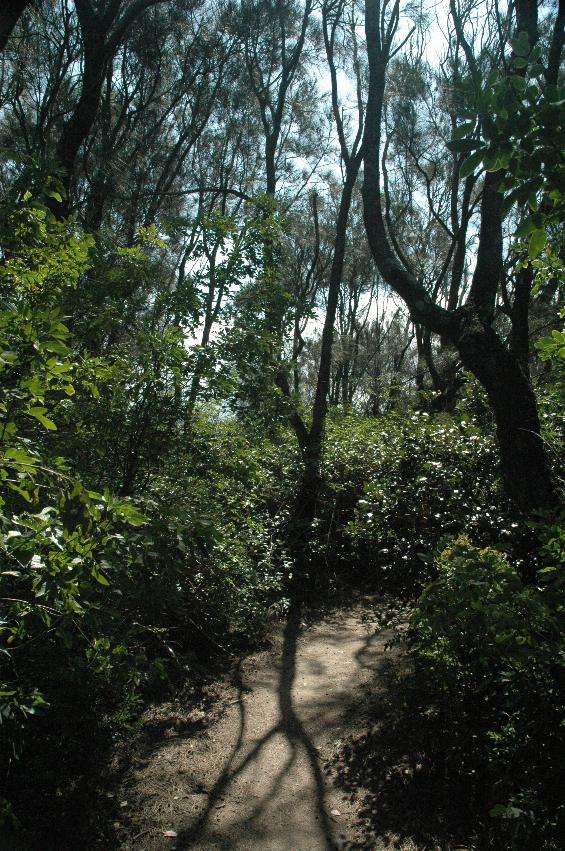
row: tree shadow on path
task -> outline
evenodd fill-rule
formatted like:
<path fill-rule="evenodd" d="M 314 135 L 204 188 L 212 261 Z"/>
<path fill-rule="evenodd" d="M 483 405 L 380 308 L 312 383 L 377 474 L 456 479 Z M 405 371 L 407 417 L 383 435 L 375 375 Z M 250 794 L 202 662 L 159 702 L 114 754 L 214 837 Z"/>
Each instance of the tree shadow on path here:
<path fill-rule="evenodd" d="M 494 851 L 477 832 L 478 826 L 474 817 L 473 798 L 477 784 L 463 773 L 456 777 L 445 769 L 448 749 L 453 743 L 446 741 L 441 718 L 431 707 L 428 694 L 423 691 L 406 660 L 396 657 L 380 667 L 371 702 L 370 714 L 371 722 L 366 732 L 348 737 L 332 761 L 332 772 L 336 783 L 358 806 L 358 838 L 344 845 L 344 851 L 374 851 L 378 849 L 399 849 L 403 851 L 423 849 Z"/>
<path fill-rule="evenodd" d="M 293 689 L 297 674 L 297 644 L 302 624 L 302 604 L 297 599 L 291 603 L 284 631 L 281 661 L 276 688 L 279 719 L 248 748 L 248 712 L 246 707 L 245 692 L 240 667 L 236 675 L 238 717 L 238 733 L 229 757 L 208 793 L 206 805 L 193 824 L 181 827 L 176 843 L 177 848 L 201 847 L 227 849 L 280 847 L 268 843 L 282 841 L 279 830 L 273 824 L 271 838 L 263 821 L 267 818 L 269 805 L 278 798 L 281 789 L 300 759 L 305 761 L 308 770 L 312 817 L 317 835 L 313 848 L 338 851 L 333 835 L 332 822 L 327 806 L 323 772 L 317 749 L 311 736 L 298 713 L 293 696 Z M 250 812 L 246 810 L 244 817 L 236 816 L 229 824 L 229 836 L 224 829 L 219 834 L 211 823 L 217 809 L 224 806 L 223 801 L 236 780 L 248 769 L 252 769 L 277 736 L 287 759 L 281 759 L 281 767 L 271 773 L 268 790 L 264 790 Z M 301 803 L 298 799 L 304 791 L 297 788 L 297 806 Z"/>

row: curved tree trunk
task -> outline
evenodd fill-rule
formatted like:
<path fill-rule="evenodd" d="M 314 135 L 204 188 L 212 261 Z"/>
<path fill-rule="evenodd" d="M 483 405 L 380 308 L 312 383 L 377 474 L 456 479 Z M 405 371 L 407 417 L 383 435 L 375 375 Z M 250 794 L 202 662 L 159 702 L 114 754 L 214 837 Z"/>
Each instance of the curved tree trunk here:
<path fill-rule="evenodd" d="M 561 497 L 553 479 L 542 439 L 534 391 L 516 353 L 506 346 L 491 325 L 502 268 L 501 195 L 498 191 L 496 174 L 487 173 L 484 182 L 481 207 L 481 220 L 476 266 L 467 304 L 459 309 L 446 310 L 436 303 L 418 280 L 398 259 L 389 239 L 381 201 L 380 148 L 386 73 L 393 49 L 395 26 L 384 27 L 378 0 L 366 0 L 366 30 L 369 65 L 369 89 L 364 141 L 364 179 L 363 190 L 364 216 L 369 245 L 380 273 L 393 290 L 405 301 L 414 322 L 445 338 L 457 349 L 464 365 L 475 375 L 486 391 L 493 411 L 500 454 L 501 471 L 507 492 L 520 508 L 528 514 L 541 510 L 554 510 L 561 505 Z"/>
<path fill-rule="evenodd" d="M 95 121 L 101 96 L 106 70 L 102 45 L 96 45 L 100 49 L 92 48 L 85 55 L 84 75 L 80 97 L 70 118 L 63 128 L 56 150 L 56 159 L 62 170 L 62 180 L 67 196 L 54 211 L 59 216 L 68 214 L 70 188 L 76 159 L 81 146 L 86 139 Z"/>
<path fill-rule="evenodd" d="M 109 64 L 117 48 L 138 16 L 148 8 L 167 0 L 134 0 L 121 12 L 122 0 L 116 0 L 109 6 L 104 14 L 98 11 L 90 0 L 74 0 L 84 47 L 84 64 L 80 94 L 73 111 L 64 125 L 56 147 L 56 158 L 63 172 L 61 177 L 66 196 L 61 202 L 51 198 L 50 205 L 53 213 L 59 217 L 67 215 L 69 211 L 69 197 L 75 164 L 79 151 L 92 129 L 98 113 L 104 81 Z"/>
<path fill-rule="evenodd" d="M 493 329 L 473 322 L 470 327 L 464 330 L 457 342 L 457 347 L 464 365 L 476 376 L 486 391 L 493 411 L 500 454 L 501 470 L 506 490 L 516 504 L 528 513 L 536 510 L 553 509 L 559 505 L 559 497 L 552 476 L 542 437 L 535 395 L 528 377 L 519 360 L 504 344 Z"/>
<path fill-rule="evenodd" d="M 31 0 L 2 0 L 2 8 L 0 8 L 0 52 L 4 50 L 8 42 L 8 40 L 17 22 L 27 7 L 31 4 Z"/>
<path fill-rule="evenodd" d="M 310 524 L 314 518 L 321 484 L 321 473 L 320 469 L 323 434 L 327 410 L 330 385 L 334 328 L 345 256 L 347 226 L 353 191 L 360 167 L 360 157 L 355 156 L 348 164 L 346 178 L 342 192 L 336 226 L 333 257 L 328 288 L 327 305 L 322 334 L 319 368 L 312 414 L 312 421 L 303 450 L 303 472 L 297 495 L 295 515 L 299 521 Z"/>

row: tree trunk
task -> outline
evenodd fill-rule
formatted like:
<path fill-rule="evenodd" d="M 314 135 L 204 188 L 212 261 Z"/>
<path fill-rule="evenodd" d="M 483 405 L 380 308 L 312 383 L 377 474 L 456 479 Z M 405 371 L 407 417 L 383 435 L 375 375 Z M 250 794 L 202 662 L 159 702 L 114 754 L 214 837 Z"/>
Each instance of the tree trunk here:
<path fill-rule="evenodd" d="M 529 309 L 531 294 L 534 282 L 533 267 L 530 265 L 520 270 L 517 278 L 515 295 L 511 313 L 512 328 L 511 337 L 511 349 L 521 366 L 525 374 L 529 376 L 529 357 L 530 353 L 529 336 Z"/>
<path fill-rule="evenodd" d="M 518 359 L 507 349 L 494 330 L 475 321 L 462 333 L 457 345 L 464 366 L 473 372 L 486 391 L 493 411 L 500 454 L 501 471 L 507 492 L 517 505 L 529 513 L 541 509 L 551 510 L 559 506 L 559 497 L 553 481 L 542 438 L 535 397 L 531 384 Z"/>
<path fill-rule="evenodd" d="M 53 213 L 59 217 L 68 215 L 69 209 L 69 198 L 75 162 L 81 146 L 88 136 L 96 118 L 106 71 L 102 44 L 85 49 L 84 75 L 79 99 L 71 116 L 64 126 L 56 150 L 56 158 L 63 171 L 62 180 L 66 195 L 62 202 L 56 202 L 52 205 Z"/>
<path fill-rule="evenodd" d="M 333 255 L 328 289 L 327 306 L 322 335 L 320 358 L 311 425 L 307 431 L 300 420 L 300 429 L 296 432 L 301 446 L 303 467 L 291 522 L 291 546 L 294 558 L 304 575 L 308 574 L 308 555 L 312 523 L 315 517 L 322 482 L 321 467 L 322 440 L 328 403 L 327 399 L 330 385 L 334 328 L 345 255 L 347 225 L 353 192 L 360 165 L 360 157 L 356 156 L 349 161 L 337 219 Z"/>
<path fill-rule="evenodd" d="M 97 11 L 91 0 L 74 0 L 84 47 L 83 73 L 79 98 L 70 117 L 63 127 L 56 149 L 56 158 L 62 170 L 62 181 L 66 196 L 61 203 L 51 198 L 50 208 L 55 215 L 59 217 L 68 215 L 70 206 L 69 197 L 76 159 L 79 151 L 92 129 L 98 112 L 104 80 L 108 66 L 117 48 L 135 20 L 145 9 L 166 0 L 133 0 L 120 17 L 121 0 L 111 3 L 104 14 Z"/>
<path fill-rule="evenodd" d="M 360 159 L 356 158 L 349 166 L 344 185 L 336 225 L 336 231 L 333 256 L 328 289 L 327 306 L 322 334 L 319 369 L 313 409 L 311 433 L 314 445 L 320 445 L 327 408 L 327 398 L 330 381 L 334 328 L 345 255 L 347 226 L 353 191 L 356 182 L 360 164 Z"/>
<path fill-rule="evenodd" d="M 502 195 L 497 192 L 496 177 L 487 172 L 484 183 L 481 206 L 481 222 L 476 266 L 467 306 L 454 310 L 447 310 L 435 303 L 420 282 L 399 261 L 390 242 L 381 203 L 380 151 L 386 72 L 391 56 L 395 27 L 391 24 L 385 33 L 378 0 L 366 0 L 366 31 L 369 66 L 369 88 L 364 140 L 364 172 L 363 197 L 365 225 L 372 254 L 383 278 L 408 306 L 413 321 L 449 340 L 457 350 L 465 367 L 475 375 L 487 392 L 495 419 L 503 480 L 508 494 L 525 513 L 530 514 L 540 510 L 553 511 L 561 505 L 561 498 L 553 479 L 541 436 L 535 397 L 530 383 L 515 354 L 507 348 L 491 326 L 502 265 L 501 211 Z"/>
<path fill-rule="evenodd" d="M 0 52 L 4 50 L 7 44 L 9 38 L 17 22 L 25 10 L 30 4 L 32 0 L 2 0 L 3 9 L 0 9 Z"/>

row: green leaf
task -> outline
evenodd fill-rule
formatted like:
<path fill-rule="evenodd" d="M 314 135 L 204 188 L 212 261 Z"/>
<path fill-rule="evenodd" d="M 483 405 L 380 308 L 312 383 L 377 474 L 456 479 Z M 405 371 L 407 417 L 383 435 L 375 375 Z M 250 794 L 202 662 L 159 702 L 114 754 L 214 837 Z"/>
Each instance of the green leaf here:
<path fill-rule="evenodd" d="M 482 149 L 472 154 L 462 163 L 460 170 L 460 177 L 465 178 L 474 172 L 477 167 L 482 163 L 484 152 L 485 151 Z"/>
<path fill-rule="evenodd" d="M 501 211 L 501 215 L 503 219 L 506 217 L 514 205 L 517 199 L 521 192 L 521 187 L 518 187 L 508 194 L 505 198 L 502 205 Z"/>
<path fill-rule="evenodd" d="M 528 253 L 530 258 L 534 259 L 539 256 L 539 255 L 545 247 L 547 240 L 547 236 L 545 230 L 537 229 L 532 232 L 529 242 Z"/>
<path fill-rule="evenodd" d="M 72 370 L 72 364 L 68 362 L 59 362 L 55 359 L 48 359 L 50 360 L 46 363 L 50 373 L 54 375 L 59 375 L 63 374 Z"/>
<path fill-rule="evenodd" d="M 52 431 L 58 429 L 55 423 L 47 417 L 45 415 L 47 408 L 43 407 L 32 407 L 27 409 L 26 413 L 33 417 L 41 423 L 47 429 Z"/>
<path fill-rule="evenodd" d="M 473 131 L 475 126 L 475 121 L 469 121 L 462 124 L 455 128 L 453 132 L 452 141 L 455 141 L 463 139 Z"/>
<path fill-rule="evenodd" d="M 512 819 L 517 818 L 523 814 L 523 810 L 509 805 L 496 804 L 489 812 L 490 817 L 497 817 L 505 819 Z"/>
<path fill-rule="evenodd" d="M 511 39 L 511 44 L 513 52 L 518 56 L 527 57 L 530 51 L 530 45 L 528 35 L 525 31 L 521 31 L 519 34 Z"/>
<path fill-rule="evenodd" d="M 497 151 L 488 155 L 484 159 L 484 167 L 486 171 L 493 172 L 507 168 L 511 156 L 511 152 L 505 151 Z"/>
<path fill-rule="evenodd" d="M 29 391 L 30 395 L 31 395 L 37 398 L 42 398 L 47 388 L 42 380 L 37 375 L 33 375 L 31 378 L 23 382 L 21 386 Z"/>
<path fill-rule="evenodd" d="M 519 75 L 510 75 L 509 80 L 516 91 L 521 92 L 525 92 L 527 84 L 525 78 Z"/>
<path fill-rule="evenodd" d="M 477 148 L 481 147 L 481 142 L 477 140 L 467 139 L 462 139 L 460 140 L 452 140 L 447 143 L 447 147 L 454 153 L 469 153 Z"/>
<path fill-rule="evenodd" d="M 29 466 L 34 466 L 37 462 L 33 456 L 24 450 L 13 448 L 8 448 L 4 454 L 5 459 L 16 463 L 20 463 Z"/>
<path fill-rule="evenodd" d="M 69 349 L 63 342 L 56 340 L 50 340 L 40 345 L 41 351 L 46 351 L 63 356 L 69 356 Z"/>
<path fill-rule="evenodd" d="M 14 483 L 9 481 L 7 485 L 9 489 L 19 494 L 28 504 L 32 504 L 32 495 L 27 491 L 24 488 L 20 487 Z"/>
<path fill-rule="evenodd" d="M 536 62 L 529 68 L 529 73 L 531 77 L 539 77 L 545 72 L 545 68 L 543 64 Z"/>
<path fill-rule="evenodd" d="M 515 235 L 519 238 L 523 238 L 529 236 L 536 227 L 534 222 L 532 216 L 528 216 L 525 220 L 521 222 L 516 231 Z"/>
<path fill-rule="evenodd" d="M 143 525 L 147 522 L 146 519 L 140 510 L 134 504 L 124 502 L 116 505 L 117 512 L 126 520 L 129 525 L 136 527 Z"/>

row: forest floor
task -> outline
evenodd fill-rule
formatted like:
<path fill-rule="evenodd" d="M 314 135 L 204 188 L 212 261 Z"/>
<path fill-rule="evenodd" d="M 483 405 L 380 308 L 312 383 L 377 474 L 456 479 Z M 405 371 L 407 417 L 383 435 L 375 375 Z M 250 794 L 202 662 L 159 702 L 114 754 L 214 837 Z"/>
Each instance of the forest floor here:
<path fill-rule="evenodd" d="M 66 734 L 52 737 L 58 748 L 48 765 L 28 765 L 17 800 L 23 828 L 12 833 L 0 830 L 0 851 L 264 851 L 494 851 L 487 834 L 480 832 L 473 803 L 478 791 L 465 775 L 455 779 L 442 769 L 446 746 L 440 717 L 436 717 L 401 645 L 390 642 L 394 632 L 380 629 L 379 620 L 403 623 L 407 609 L 359 594 L 323 611 L 312 612 L 293 607 L 283 622 L 273 623 L 262 651 L 209 659 L 201 671 L 197 666 L 172 699 L 151 704 L 126 736 L 101 742 L 81 724 Z"/>
<path fill-rule="evenodd" d="M 143 723 L 151 733 L 133 755 L 116 795 L 115 845 L 122 851 L 156 851 L 194 849 L 201 851 L 323 851 L 327 849 L 384 848 L 417 849 L 411 838 L 392 835 L 367 839 L 367 819 L 363 817 L 359 794 L 336 786 L 335 760 L 345 739 L 362 732 L 369 724 L 368 706 L 378 699 L 379 671 L 392 652 L 384 647 L 391 635 L 377 630 L 369 606 L 359 603 L 346 610 L 328 613 L 307 626 L 299 607 L 291 611 L 285 624 L 273 628 L 268 649 L 245 658 L 210 701 L 211 716 L 201 710 L 201 718 L 184 718 L 171 706 L 151 709 Z"/>

